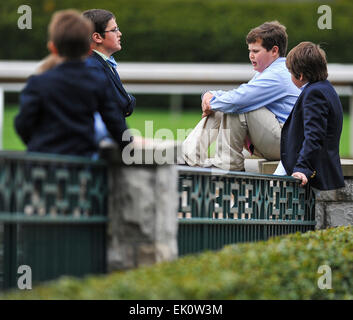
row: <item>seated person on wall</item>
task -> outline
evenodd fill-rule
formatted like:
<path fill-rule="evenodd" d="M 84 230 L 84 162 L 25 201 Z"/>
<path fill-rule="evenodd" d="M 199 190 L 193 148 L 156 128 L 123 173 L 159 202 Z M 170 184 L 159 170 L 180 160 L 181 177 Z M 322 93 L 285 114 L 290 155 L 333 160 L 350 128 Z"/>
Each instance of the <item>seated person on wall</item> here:
<path fill-rule="evenodd" d="M 54 14 L 48 29 L 49 33 L 48 47 L 52 54 L 59 56 L 62 62 L 47 71 L 29 78 L 28 82 L 20 97 L 20 110 L 15 119 L 15 128 L 26 145 L 28 151 L 75 155 L 92 157 L 96 155 L 98 148 L 94 135 L 94 113 L 99 112 L 109 131 L 114 140 L 123 148 L 129 141 L 122 141 L 122 136 L 125 129 L 125 119 L 116 109 L 109 87 L 109 82 L 106 76 L 94 73 L 91 68 L 87 67 L 85 60 L 90 51 L 90 37 L 93 31 L 93 26 L 91 21 L 83 17 L 79 12 L 72 10 L 64 10 Z M 51 68 L 51 62 L 49 61 L 47 68 Z"/>
<path fill-rule="evenodd" d="M 327 190 L 340 188 L 345 186 L 340 162 L 339 149 L 339 143 L 342 129 L 343 117 L 342 105 L 336 91 L 328 80 L 326 53 L 317 45 L 310 42 L 302 42 L 291 50 L 288 54 L 286 64 L 291 74 L 293 83 L 302 91 L 292 111 L 282 129 L 281 144 L 281 161 L 274 174 L 290 175 L 302 180 L 302 186 L 308 183 L 313 187 L 320 190 Z"/>
<path fill-rule="evenodd" d="M 280 136 L 282 126 L 292 109 L 300 92 L 292 82 L 285 64 L 285 56 L 287 48 L 287 37 L 286 28 L 277 21 L 265 23 L 251 30 L 248 34 L 246 40 L 249 51 L 249 58 L 256 72 L 255 76 L 247 83 L 234 90 L 226 91 L 211 91 L 204 94 L 202 100 L 202 108 L 203 114 L 201 120 L 183 143 L 183 156 L 187 165 L 209 167 L 214 166 L 227 170 L 244 171 L 244 157 L 242 153 L 245 141 L 251 141 L 249 149 L 259 156 L 269 160 L 280 160 Z M 214 158 L 208 158 L 208 147 L 216 140 L 216 153 Z"/>
<path fill-rule="evenodd" d="M 134 97 L 126 92 L 123 86 L 116 68 L 117 68 L 117 63 L 112 55 L 122 49 L 121 42 L 122 34 L 117 24 L 115 16 L 109 11 L 102 9 L 92 9 L 83 12 L 83 16 L 92 21 L 94 28 L 91 37 L 91 45 L 93 52 L 87 60 L 88 66 L 92 68 L 97 75 L 102 74 L 106 75 L 109 80 L 109 88 L 112 92 L 113 100 L 116 105 L 117 109 L 124 119 L 132 114 L 136 101 Z M 102 139 L 109 140 L 110 136 L 105 127 L 98 112 L 95 116 L 96 139 L 99 143 Z M 125 128 L 127 129 L 126 121 L 125 123 Z"/>

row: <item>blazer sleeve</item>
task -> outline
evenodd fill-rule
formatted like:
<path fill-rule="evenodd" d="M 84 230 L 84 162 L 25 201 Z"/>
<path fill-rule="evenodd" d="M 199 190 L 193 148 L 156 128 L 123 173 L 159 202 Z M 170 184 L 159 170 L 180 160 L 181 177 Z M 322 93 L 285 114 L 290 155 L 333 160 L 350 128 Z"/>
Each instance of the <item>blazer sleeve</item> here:
<path fill-rule="evenodd" d="M 304 98 L 302 103 L 303 107 L 303 114 L 304 140 L 298 156 L 296 164 L 292 172 L 301 172 L 305 174 L 308 179 L 315 176 L 316 172 L 315 167 L 318 162 L 321 161 L 319 151 L 323 146 L 326 138 L 328 117 L 329 115 L 329 103 L 323 93 L 318 90 L 313 90 Z"/>
<path fill-rule="evenodd" d="M 130 94 L 128 94 L 129 100 L 128 106 L 127 106 L 126 110 L 125 117 L 129 117 L 133 112 L 136 105 L 136 101 L 135 97 Z"/>
<path fill-rule="evenodd" d="M 28 144 L 29 140 L 30 140 L 38 119 L 40 116 L 40 110 L 41 102 L 38 81 L 36 76 L 32 76 L 28 81 L 26 86 L 22 92 L 20 96 L 20 110 L 14 121 L 15 128 L 17 132 L 25 144 Z"/>

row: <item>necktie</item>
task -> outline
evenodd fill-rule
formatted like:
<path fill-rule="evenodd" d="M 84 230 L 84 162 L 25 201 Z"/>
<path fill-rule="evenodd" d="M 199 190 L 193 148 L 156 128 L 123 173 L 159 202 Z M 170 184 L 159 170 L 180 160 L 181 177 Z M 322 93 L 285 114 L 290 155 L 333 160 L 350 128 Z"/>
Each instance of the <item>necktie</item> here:
<path fill-rule="evenodd" d="M 123 94 L 126 96 L 127 100 L 127 106 L 124 108 L 125 116 L 129 116 L 132 113 L 136 102 L 135 98 L 131 98 L 131 96 L 126 92 L 121 83 L 120 77 L 119 76 L 116 70 L 117 64 L 117 63 L 112 55 L 111 57 L 110 57 L 106 60 L 109 65 L 110 65 L 112 70 L 114 74 L 118 80 L 117 82 L 118 86 Z"/>
<path fill-rule="evenodd" d="M 117 63 L 114 58 L 115 57 L 111 56 L 106 60 L 109 65 L 110 65 L 112 70 L 114 74 L 118 80 L 118 85 L 120 89 L 123 93 L 127 97 L 128 101 L 131 101 L 131 99 L 130 97 L 125 90 L 122 85 L 121 82 L 119 75 L 116 69 L 117 65 Z"/>
<path fill-rule="evenodd" d="M 114 69 L 116 69 L 117 65 L 117 63 L 113 56 L 110 57 L 106 60 L 109 65 Z"/>
<path fill-rule="evenodd" d="M 117 63 L 113 56 L 110 56 L 107 60 L 107 61 L 111 66 L 115 68 L 117 67 Z"/>
<path fill-rule="evenodd" d="M 120 80 L 120 78 L 116 70 L 117 64 L 117 63 L 112 55 L 111 57 L 110 57 L 106 60 L 109 65 L 110 65 L 115 76 Z"/>

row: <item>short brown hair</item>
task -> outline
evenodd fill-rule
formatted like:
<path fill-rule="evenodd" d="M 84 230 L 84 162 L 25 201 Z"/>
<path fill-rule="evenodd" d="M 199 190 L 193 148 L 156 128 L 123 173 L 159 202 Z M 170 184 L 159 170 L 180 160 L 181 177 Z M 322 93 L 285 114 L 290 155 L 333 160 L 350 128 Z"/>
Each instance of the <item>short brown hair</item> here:
<path fill-rule="evenodd" d="M 304 79 L 310 82 L 314 82 L 326 80 L 328 76 L 326 55 L 324 50 L 320 48 L 320 46 L 315 44 L 311 42 L 301 42 L 289 52 L 286 61 L 286 65 L 291 74 L 296 78 L 299 79 L 302 73 Z"/>
<path fill-rule="evenodd" d="M 100 34 L 104 39 L 105 37 L 105 32 L 104 32 L 106 28 L 108 23 L 111 19 L 115 19 L 115 17 L 113 13 L 109 11 L 102 9 L 91 9 L 83 12 L 83 16 L 87 18 L 93 22 L 94 26 L 94 32 L 96 32 Z"/>
<path fill-rule="evenodd" d="M 82 57 L 88 53 L 90 48 L 90 39 L 93 32 L 93 26 L 91 21 L 81 15 L 78 11 L 69 9 L 56 12 L 52 17 L 51 21 L 48 28 L 49 38 L 57 48 L 59 55 L 68 59 L 77 59 Z"/>
<path fill-rule="evenodd" d="M 288 40 L 288 36 L 286 32 L 286 27 L 277 21 L 273 21 L 269 22 L 266 22 L 259 26 L 251 30 L 248 34 L 246 38 L 246 44 L 254 43 L 258 40 L 262 40 L 262 45 L 267 51 L 271 50 L 274 46 L 278 46 L 279 50 L 279 55 L 283 58 L 285 55 L 287 50 Z"/>

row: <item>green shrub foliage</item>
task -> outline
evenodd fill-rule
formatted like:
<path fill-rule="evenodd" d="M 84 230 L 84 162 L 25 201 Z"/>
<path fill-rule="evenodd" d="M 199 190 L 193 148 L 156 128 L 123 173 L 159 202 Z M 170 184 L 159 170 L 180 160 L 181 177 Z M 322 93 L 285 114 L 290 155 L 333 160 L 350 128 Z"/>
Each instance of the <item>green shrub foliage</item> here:
<path fill-rule="evenodd" d="M 6 299 L 353 299 L 353 275 L 353 227 L 340 227 L 338 228 L 308 232 L 304 234 L 299 233 L 274 238 L 262 242 L 231 245 L 218 252 L 206 252 L 199 255 L 190 255 L 172 262 L 167 262 L 126 272 L 119 272 L 106 276 L 91 276 L 81 280 L 65 277 L 59 280 L 26 292 L 21 292 L 17 290 L 2 297 Z M 320 278 L 328 273 L 318 273 L 319 267 L 325 264 L 331 268 L 332 276 L 332 289 L 321 289 L 317 286 Z M 329 284 L 326 280 L 322 282 Z"/>
<path fill-rule="evenodd" d="M 119 54 L 119 60 L 126 61 L 194 62 L 248 62 L 248 53 L 244 38 L 250 29 L 266 21 L 277 20 L 286 25 L 289 38 L 289 49 L 302 41 L 311 41 L 322 44 L 327 53 L 329 62 L 353 63 L 352 47 L 353 29 L 350 24 L 353 11 L 353 2 L 348 0 L 324 1 L 284 1 L 202 0 L 102 0 L 98 2 L 94 0 L 79 1 L 75 0 L 33 0 L 25 2 L 32 7 L 32 30 L 21 30 L 17 28 L 17 21 L 20 16 L 16 9 L 23 4 L 23 0 L 14 0 L 1 3 L 0 20 L 0 31 L 3 36 L 7 35 L 6 40 L 0 51 L 0 59 L 38 60 L 46 55 L 47 25 L 53 12 L 60 9 L 73 8 L 84 10 L 98 6 L 114 12 L 123 34 L 122 43 L 123 49 Z M 332 10 L 332 29 L 320 30 L 316 24 L 321 15 L 316 12 L 321 4 L 329 4 Z"/>

